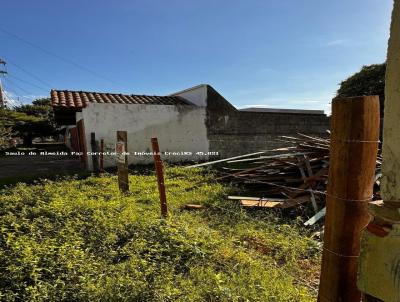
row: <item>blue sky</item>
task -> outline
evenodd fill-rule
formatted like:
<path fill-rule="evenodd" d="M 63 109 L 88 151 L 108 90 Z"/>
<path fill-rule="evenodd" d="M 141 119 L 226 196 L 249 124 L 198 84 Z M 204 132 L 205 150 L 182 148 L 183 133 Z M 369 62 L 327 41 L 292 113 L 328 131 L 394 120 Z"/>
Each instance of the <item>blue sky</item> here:
<path fill-rule="evenodd" d="M 237 107 L 260 105 L 279 108 L 327 109 L 340 81 L 357 71 L 364 65 L 384 62 L 386 55 L 392 0 L 240 0 L 208 0 L 204 1 L 184 0 L 147 0 L 137 1 L 71 0 L 67 1 L 41 0 L 3 0 L 1 4 L 0 33 L 0 57 L 8 61 L 7 68 L 9 75 L 3 81 L 8 95 L 19 95 L 24 102 L 35 96 L 49 95 L 49 88 L 139 94 L 164 95 L 202 83 L 209 83 Z"/>

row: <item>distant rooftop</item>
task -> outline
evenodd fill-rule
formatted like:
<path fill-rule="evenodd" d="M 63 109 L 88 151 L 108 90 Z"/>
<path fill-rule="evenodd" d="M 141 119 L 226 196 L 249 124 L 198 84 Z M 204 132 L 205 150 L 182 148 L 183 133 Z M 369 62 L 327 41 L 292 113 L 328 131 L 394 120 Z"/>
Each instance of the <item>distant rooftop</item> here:
<path fill-rule="evenodd" d="M 285 109 L 273 108 L 253 107 L 250 107 L 246 108 L 239 109 L 240 111 L 257 112 L 277 113 L 283 113 L 302 114 L 317 114 L 321 115 L 325 114 L 323 110 L 316 110 L 296 109 Z"/>

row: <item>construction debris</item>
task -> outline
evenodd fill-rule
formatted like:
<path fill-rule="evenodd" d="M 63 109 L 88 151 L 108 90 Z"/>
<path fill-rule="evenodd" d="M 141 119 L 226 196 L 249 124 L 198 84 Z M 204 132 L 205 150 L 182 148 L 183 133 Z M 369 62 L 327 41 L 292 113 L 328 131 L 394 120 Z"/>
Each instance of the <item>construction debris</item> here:
<path fill-rule="evenodd" d="M 275 208 L 284 209 L 294 207 L 308 202 L 315 215 L 305 225 L 312 225 L 324 216 L 325 199 L 328 179 L 330 138 L 314 137 L 298 133 L 296 137 L 282 136 L 277 140 L 287 143 L 288 147 L 259 152 L 222 160 L 200 164 L 203 166 L 217 164 L 217 180 L 230 183 L 244 191 L 248 194 L 257 197 L 237 196 L 229 196 L 228 200 L 236 200 L 244 207 Z M 380 199 L 379 192 L 379 187 L 381 175 L 381 159 L 378 155 L 374 193 L 374 199 Z"/>
<path fill-rule="evenodd" d="M 186 204 L 185 206 L 184 204 L 184 209 L 189 210 L 199 210 L 204 209 L 204 206 L 199 204 Z"/>
<path fill-rule="evenodd" d="M 304 223 L 305 226 L 313 225 L 314 224 L 323 217 L 325 216 L 326 212 L 326 207 L 325 207 L 316 214 Z"/>
<path fill-rule="evenodd" d="M 274 208 L 278 208 L 283 209 L 287 208 L 304 203 L 309 201 L 309 197 L 305 196 L 302 196 L 291 199 L 287 199 L 265 198 L 243 197 L 240 197 L 235 200 L 239 200 L 241 205 L 244 207 L 253 207 Z M 230 198 L 228 197 L 228 199 L 232 199 Z"/>

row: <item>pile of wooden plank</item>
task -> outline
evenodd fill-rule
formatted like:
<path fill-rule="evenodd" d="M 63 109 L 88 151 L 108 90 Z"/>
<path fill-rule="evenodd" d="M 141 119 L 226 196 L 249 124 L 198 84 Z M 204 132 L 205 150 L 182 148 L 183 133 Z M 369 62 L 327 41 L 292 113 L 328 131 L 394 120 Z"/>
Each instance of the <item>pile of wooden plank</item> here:
<path fill-rule="evenodd" d="M 245 186 L 247 190 L 261 197 L 280 195 L 287 196 L 298 195 L 308 189 L 325 191 L 329 164 L 329 139 L 318 138 L 300 134 L 296 137 L 291 137 L 283 136 L 278 139 L 287 143 L 288 147 L 266 151 L 260 155 L 226 161 L 224 166 L 219 170 L 221 175 L 220 180 L 224 180 L 241 186 Z"/>
<path fill-rule="evenodd" d="M 294 137 L 280 136 L 279 141 L 286 143 L 287 147 L 254 153 L 197 165 L 196 166 L 216 165 L 215 170 L 218 175 L 217 180 L 227 182 L 240 188 L 249 197 L 241 196 L 229 196 L 228 199 L 238 201 L 244 207 L 278 208 L 285 209 L 308 203 L 318 216 L 324 216 L 324 205 L 328 180 L 330 139 L 326 138 L 309 136 L 300 133 Z M 375 191 L 376 199 L 379 199 L 379 187 L 381 159 L 379 155 L 377 162 L 376 182 Z"/>

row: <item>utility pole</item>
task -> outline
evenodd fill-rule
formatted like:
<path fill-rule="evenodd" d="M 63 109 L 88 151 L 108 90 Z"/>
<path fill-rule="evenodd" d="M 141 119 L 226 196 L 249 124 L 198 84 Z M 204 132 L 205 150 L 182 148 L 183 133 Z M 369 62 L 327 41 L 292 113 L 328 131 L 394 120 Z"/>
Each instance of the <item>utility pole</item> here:
<path fill-rule="evenodd" d="M 3 95 L 3 89 L 1 81 L 1 76 L 3 76 L 7 74 L 8 73 L 4 70 L 0 69 L 0 108 L 5 108 L 6 103 L 5 99 Z M 4 60 L 0 59 L 0 68 L 2 64 L 3 66 L 4 68 L 6 64 L 6 62 Z"/>

